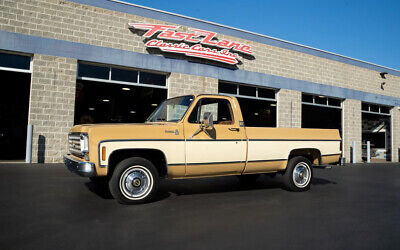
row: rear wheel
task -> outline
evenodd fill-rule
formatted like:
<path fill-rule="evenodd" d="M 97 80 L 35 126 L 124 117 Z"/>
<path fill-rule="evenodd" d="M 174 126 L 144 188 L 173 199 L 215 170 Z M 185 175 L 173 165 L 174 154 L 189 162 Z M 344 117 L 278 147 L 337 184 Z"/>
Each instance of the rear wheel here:
<path fill-rule="evenodd" d="M 135 204 L 150 202 L 154 197 L 158 186 L 159 178 L 157 170 L 151 162 L 143 158 L 137 157 L 132 157 L 122 161 L 117 165 L 109 182 L 109 188 L 112 195 L 117 201 L 123 204 Z"/>
<path fill-rule="evenodd" d="M 311 162 L 307 158 L 300 156 L 296 156 L 289 160 L 286 170 L 283 176 L 283 182 L 287 188 L 293 191 L 305 191 L 310 189 L 313 172 L 312 173 Z"/>

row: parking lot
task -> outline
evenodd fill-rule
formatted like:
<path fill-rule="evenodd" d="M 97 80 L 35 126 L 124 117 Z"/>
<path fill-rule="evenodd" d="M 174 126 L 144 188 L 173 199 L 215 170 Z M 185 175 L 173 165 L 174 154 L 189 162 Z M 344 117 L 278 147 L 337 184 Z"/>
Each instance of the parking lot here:
<path fill-rule="evenodd" d="M 269 249 L 400 249 L 400 164 L 379 164 L 348 166 L 314 170 L 314 180 L 310 191 L 301 193 L 290 192 L 282 189 L 279 175 L 274 178 L 263 176 L 252 186 L 241 186 L 236 177 L 223 177 L 219 178 L 163 181 L 158 201 L 148 204 L 132 206 L 121 205 L 111 198 L 106 189 L 97 187 L 84 178 L 76 176 L 65 169 L 62 164 L 30 165 L 0 164 L 0 223 L 1 227 L 0 242 L 0 249 Z"/>

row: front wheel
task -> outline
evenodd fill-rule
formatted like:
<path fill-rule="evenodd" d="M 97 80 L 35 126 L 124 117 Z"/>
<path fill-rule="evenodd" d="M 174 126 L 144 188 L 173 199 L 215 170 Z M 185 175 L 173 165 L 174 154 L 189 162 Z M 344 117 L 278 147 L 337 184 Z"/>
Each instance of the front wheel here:
<path fill-rule="evenodd" d="M 157 170 L 151 162 L 143 158 L 137 157 L 133 157 L 121 161 L 116 167 L 109 182 L 109 188 L 112 195 L 117 201 L 123 204 L 135 204 L 150 202 L 154 197 L 158 186 L 159 178 Z"/>
<path fill-rule="evenodd" d="M 286 170 L 283 176 L 284 183 L 287 188 L 293 191 L 305 191 L 310 189 L 311 182 L 313 174 L 311 166 L 311 162 L 306 158 L 301 156 L 296 156 L 289 160 Z"/>

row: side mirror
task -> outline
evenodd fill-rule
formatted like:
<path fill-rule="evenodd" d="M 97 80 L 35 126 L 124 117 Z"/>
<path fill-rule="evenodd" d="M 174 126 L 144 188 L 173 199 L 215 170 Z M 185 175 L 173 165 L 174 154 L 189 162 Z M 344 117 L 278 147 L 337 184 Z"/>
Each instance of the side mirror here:
<path fill-rule="evenodd" d="M 201 124 L 203 128 L 208 129 L 212 129 L 214 128 L 213 123 L 213 114 L 210 112 L 205 112 L 204 115 L 203 119 L 202 124 Z"/>

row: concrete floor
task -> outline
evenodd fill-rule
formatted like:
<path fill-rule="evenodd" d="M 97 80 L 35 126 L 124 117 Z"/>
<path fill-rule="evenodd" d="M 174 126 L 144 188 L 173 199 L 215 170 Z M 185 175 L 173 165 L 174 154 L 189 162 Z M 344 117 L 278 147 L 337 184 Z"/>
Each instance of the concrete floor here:
<path fill-rule="evenodd" d="M 163 181 L 158 201 L 148 204 L 133 206 L 121 205 L 111 198 L 107 190 L 95 186 L 86 179 L 70 173 L 61 164 L 45 165 L 0 164 L 0 249 L 185 249 L 400 249 L 400 164 L 365 164 L 327 169 L 314 169 L 315 178 L 310 191 L 301 193 L 290 192 L 281 188 L 280 176 L 273 178 L 262 176 L 253 187 L 242 187 L 235 177 L 227 177 L 171 181 Z"/>

